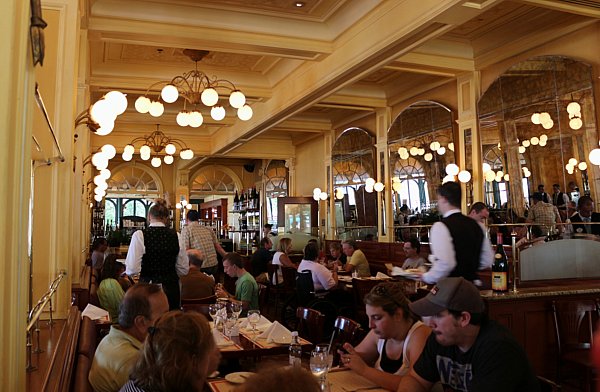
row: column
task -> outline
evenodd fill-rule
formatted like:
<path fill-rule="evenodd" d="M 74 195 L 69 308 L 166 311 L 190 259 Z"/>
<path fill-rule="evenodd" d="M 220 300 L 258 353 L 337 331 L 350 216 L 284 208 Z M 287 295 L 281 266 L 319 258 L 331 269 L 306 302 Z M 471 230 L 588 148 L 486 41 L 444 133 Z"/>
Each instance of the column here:
<path fill-rule="evenodd" d="M 481 148 L 481 140 L 477 115 L 477 102 L 480 96 L 480 72 L 476 71 L 459 75 L 457 79 L 458 108 L 457 115 L 458 135 L 455 135 L 455 148 L 457 156 L 457 163 L 461 170 L 469 170 L 472 175 L 471 181 L 467 184 L 462 184 L 462 190 L 465 196 L 462 201 L 462 206 L 463 212 L 467 212 L 467 199 L 470 199 L 470 194 L 472 194 L 472 202 L 484 200 L 484 182 L 482 166 L 483 162 Z"/>
<path fill-rule="evenodd" d="M 387 132 L 391 124 L 391 108 L 385 107 L 376 110 L 376 157 L 375 161 L 377 165 L 376 175 L 378 180 L 385 185 L 385 189 L 377 194 L 378 216 L 378 242 L 392 242 L 394 230 L 393 227 L 392 197 L 391 174 L 389 164 L 389 155 L 387 141 Z"/>

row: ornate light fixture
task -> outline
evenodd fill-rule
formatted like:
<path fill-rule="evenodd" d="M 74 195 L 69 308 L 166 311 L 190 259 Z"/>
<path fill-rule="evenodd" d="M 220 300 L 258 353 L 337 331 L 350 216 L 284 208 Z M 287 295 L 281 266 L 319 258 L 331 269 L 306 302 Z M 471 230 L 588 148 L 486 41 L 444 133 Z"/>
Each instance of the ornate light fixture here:
<path fill-rule="evenodd" d="M 174 160 L 173 156 L 179 148 L 180 154 L 180 158 L 186 160 L 192 159 L 194 155 L 193 151 L 180 139 L 169 137 L 159 130 L 159 126 L 157 123 L 157 130 L 150 135 L 136 138 L 132 140 L 129 144 L 125 146 L 122 156 L 123 160 L 127 161 L 131 160 L 135 151 L 134 143 L 143 142 L 143 144 L 139 149 L 140 156 L 142 160 L 146 160 L 151 159 L 151 165 L 154 167 L 159 167 L 162 161 L 166 164 L 172 164 Z M 164 155 L 162 160 L 159 155 Z"/>
<path fill-rule="evenodd" d="M 189 126 L 197 128 L 202 125 L 204 119 L 198 108 L 200 104 L 211 108 L 210 115 L 216 121 L 220 121 L 226 116 L 225 108 L 219 104 L 219 90 L 226 90 L 229 94 L 229 105 L 237 110 L 237 117 L 244 121 L 248 120 L 253 116 L 252 108 L 246 104 L 246 96 L 231 82 L 224 79 L 219 79 L 215 76 L 209 77 L 204 73 L 198 70 L 198 62 L 209 53 L 208 51 L 185 49 L 182 53 L 195 62 L 195 69 L 175 77 L 169 81 L 160 81 L 151 85 L 144 96 L 140 96 L 135 103 L 136 110 L 141 113 L 149 113 L 155 117 L 160 117 L 164 111 L 164 106 L 161 100 L 168 103 L 174 103 L 181 95 L 184 99 L 184 109 L 178 113 L 176 120 L 179 126 Z M 158 98 L 154 101 L 147 97 L 151 89 L 158 85 L 164 85 Z"/>
<path fill-rule="evenodd" d="M 89 130 L 100 136 L 104 136 L 110 134 L 114 128 L 116 117 L 125 112 L 128 103 L 126 95 L 118 91 L 111 91 L 104 96 L 92 105 L 86 110 L 79 114 L 75 121 L 75 127 L 85 123 Z"/>

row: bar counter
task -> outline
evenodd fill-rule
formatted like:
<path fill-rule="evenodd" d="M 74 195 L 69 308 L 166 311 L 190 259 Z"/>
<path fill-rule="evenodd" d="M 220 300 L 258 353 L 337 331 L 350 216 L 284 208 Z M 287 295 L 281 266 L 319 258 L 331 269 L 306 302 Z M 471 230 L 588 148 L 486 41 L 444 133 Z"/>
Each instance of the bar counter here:
<path fill-rule="evenodd" d="M 510 329 L 516 338 L 524 347 L 536 373 L 551 379 L 556 379 L 557 361 L 557 350 L 552 308 L 552 301 L 559 300 L 598 300 L 600 296 L 600 279 L 567 279 L 525 282 L 518 286 L 517 292 L 510 291 L 504 294 L 495 294 L 488 290 L 481 291 L 482 297 L 485 301 L 489 317 Z"/>

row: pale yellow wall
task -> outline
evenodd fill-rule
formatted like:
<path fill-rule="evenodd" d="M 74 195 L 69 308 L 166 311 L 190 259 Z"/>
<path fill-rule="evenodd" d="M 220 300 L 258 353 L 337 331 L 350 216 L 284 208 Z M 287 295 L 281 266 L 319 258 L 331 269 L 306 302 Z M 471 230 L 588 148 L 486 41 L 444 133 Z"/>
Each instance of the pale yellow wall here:
<path fill-rule="evenodd" d="M 296 154 L 294 167 L 295 173 L 296 193 L 289 196 L 308 196 L 312 197 L 314 187 L 326 188 L 326 181 L 324 159 L 325 159 L 324 142 L 324 137 L 319 137 L 296 147 Z"/>

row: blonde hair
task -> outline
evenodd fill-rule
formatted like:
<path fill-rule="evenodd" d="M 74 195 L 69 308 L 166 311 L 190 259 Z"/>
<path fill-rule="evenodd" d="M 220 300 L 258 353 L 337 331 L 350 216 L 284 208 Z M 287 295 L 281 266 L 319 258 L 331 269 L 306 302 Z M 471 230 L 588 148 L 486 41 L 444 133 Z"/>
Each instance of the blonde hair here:
<path fill-rule="evenodd" d="M 202 384 L 207 375 L 199 373 L 198 367 L 199 361 L 208 361 L 215 344 L 208 322 L 202 314 L 193 312 L 170 311 L 162 316 L 156 321 L 155 326 L 149 328 L 147 337 L 137 362 L 130 375 L 136 386 L 147 391 L 195 391 L 197 385 Z"/>
<path fill-rule="evenodd" d="M 292 241 L 291 238 L 283 237 L 285 238 L 281 238 L 277 247 L 277 251 L 284 252 L 282 253 L 287 253 L 287 249 L 291 244 Z"/>

